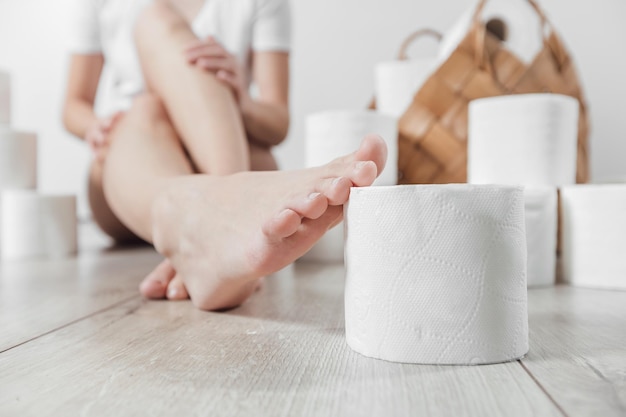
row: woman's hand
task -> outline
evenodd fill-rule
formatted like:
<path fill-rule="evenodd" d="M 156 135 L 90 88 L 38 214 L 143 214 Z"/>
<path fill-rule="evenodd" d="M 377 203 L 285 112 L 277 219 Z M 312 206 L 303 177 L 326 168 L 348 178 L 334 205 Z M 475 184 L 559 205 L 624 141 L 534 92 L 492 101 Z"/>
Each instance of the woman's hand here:
<path fill-rule="evenodd" d="M 109 134 L 115 124 L 123 113 L 119 112 L 107 118 L 101 118 L 95 119 L 93 123 L 88 128 L 85 134 L 85 140 L 90 146 L 97 160 L 101 162 L 104 161 L 109 143 Z"/>
<path fill-rule="evenodd" d="M 248 105 L 251 100 L 248 91 L 247 75 L 237 57 L 230 53 L 218 42 L 210 36 L 204 40 L 196 40 L 186 48 L 185 53 L 187 59 L 189 63 L 203 69 L 211 72 L 221 81 L 232 89 L 239 104 L 242 109 Z"/>

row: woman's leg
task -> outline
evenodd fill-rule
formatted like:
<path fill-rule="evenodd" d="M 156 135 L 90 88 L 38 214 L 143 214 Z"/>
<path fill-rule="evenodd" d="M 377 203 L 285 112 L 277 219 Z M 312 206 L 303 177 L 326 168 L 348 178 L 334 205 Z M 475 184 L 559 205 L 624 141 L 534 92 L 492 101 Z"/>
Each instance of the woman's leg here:
<path fill-rule="evenodd" d="M 159 99 L 153 96 L 143 96 L 136 99 L 131 109 L 111 132 L 111 143 L 104 167 L 103 184 L 106 198 L 117 217 L 138 236 L 153 243 L 159 252 L 168 258 L 163 276 L 169 282 L 175 272 L 182 278 L 194 304 L 203 309 L 218 309 L 234 306 L 245 300 L 256 287 L 259 279 L 285 266 L 306 252 L 342 216 L 342 206 L 347 200 L 351 186 L 366 186 L 372 183 L 377 173 L 382 171 L 386 157 L 385 143 L 377 137 L 366 138 L 358 151 L 321 167 L 293 172 L 248 172 L 225 176 L 205 175 L 190 175 L 192 168 Z"/>
<path fill-rule="evenodd" d="M 211 310 L 232 307 L 241 303 L 254 291 L 260 278 L 276 271 L 292 262 L 304 253 L 333 225 L 340 221 L 343 213 L 343 204 L 347 202 L 351 186 L 368 186 L 385 166 L 386 150 L 383 140 L 375 136 L 368 136 L 356 152 L 320 167 L 305 170 L 286 172 L 245 172 L 227 176 L 213 176 L 199 175 L 172 180 L 166 190 L 155 199 L 153 213 L 155 247 L 170 260 L 171 266 L 181 276 L 194 304 L 201 309 Z"/>
<path fill-rule="evenodd" d="M 250 169 L 250 164 L 246 136 L 239 109 L 232 92 L 211 73 L 188 64 L 184 55 L 184 48 L 196 38 L 187 22 L 173 9 L 164 2 L 155 2 L 144 10 L 136 24 L 135 39 L 144 75 L 149 89 L 155 93 L 162 99 L 175 128 L 200 172 L 221 175 L 233 173 Z"/>
<path fill-rule="evenodd" d="M 193 174 L 192 166 L 170 122 L 166 111 L 160 99 L 153 95 L 144 94 L 135 99 L 131 108 L 115 126 L 111 132 L 111 144 L 104 164 L 103 177 L 103 189 L 109 206 L 118 219 L 135 234 L 148 242 L 152 242 L 152 230 L 151 207 L 152 201 L 171 178 Z"/>
<path fill-rule="evenodd" d="M 141 293 L 147 298 L 158 299 L 167 298 L 171 300 L 182 300 L 190 298 L 184 284 L 182 277 L 176 274 L 170 262 L 167 258 L 141 282 L 140 289 Z M 279 169 L 276 161 L 269 148 L 250 144 L 250 162 L 252 171 L 273 171 Z"/>
<path fill-rule="evenodd" d="M 136 29 L 136 42 L 145 77 L 150 88 L 162 98 L 197 169 L 202 173 L 223 174 L 250 169 L 257 171 L 274 170 L 278 168 L 269 148 L 258 146 L 247 142 L 238 108 L 230 91 L 210 73 L 188 65 L 182 54 L 183 48 L 196 38 L 186 21 L 173 9 L 165 3 L 155 3 L 146 9 L 138 21 Z M 165 261 L 141 283 L 141 292 L 149 298 L 162 298 L 179 299 L 187 297 L 187 292 L 181 280 L 177 278 L 171 281 L 165 290 L 160 284 L 173 275 L 170 263 Z"/>

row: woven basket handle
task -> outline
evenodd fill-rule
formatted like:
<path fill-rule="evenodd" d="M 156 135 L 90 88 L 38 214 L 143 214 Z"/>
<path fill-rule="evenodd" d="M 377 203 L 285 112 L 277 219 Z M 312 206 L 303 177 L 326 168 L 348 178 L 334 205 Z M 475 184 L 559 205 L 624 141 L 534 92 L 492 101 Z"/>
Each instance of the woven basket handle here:
<path fill-rule="evenodd" d="M 486 28 L 482 23 L 481 20 L 482 13 L 488 0 L 480 0 L 474 13 L 473 18 L 473 28 L 475 35 L 475 52 L 476 62 L 479 67 L 484 69 L 493 75 L 494 71 L 485 46 Z M 535 11 L 540 19 L 541 24 L 540 33 L 544 45 L 549 46 L 546 33 L 546 27 L 552 26 L 543 11 L 535 0 L 527 0 L 527 1 Z M 556 55 L 556 50 L 552 52 Z"/>
<path fill-rule="evenodd" d="M 535 11 L 540 19 L 541 20 L 542 36 L 545 40 L 545 33 L 543 30 L 545 26 L 549 24 L 549 22 L 545 14 L 538 4 L 535 0 L 527 0 L 527 1 Z M 478 4 L 473 16 L 473 22 L 480 24 L 480 18 L 486 4 L 489 0 L 480 0 L 479 4 Z"/>
<path fill-rule="evenodd" d="M 439 41 L 442 39 L 442 34 L 439 32 L 432 29 L 422 29 L 414 32 L 407 36 L 407 38 L 403 41 L 399 50 L 398 57 L 399 60 L 407 60 L 408 58 L 407 51 L 410 45 L 419 38 L 427 35 L 432 37 Z"/>

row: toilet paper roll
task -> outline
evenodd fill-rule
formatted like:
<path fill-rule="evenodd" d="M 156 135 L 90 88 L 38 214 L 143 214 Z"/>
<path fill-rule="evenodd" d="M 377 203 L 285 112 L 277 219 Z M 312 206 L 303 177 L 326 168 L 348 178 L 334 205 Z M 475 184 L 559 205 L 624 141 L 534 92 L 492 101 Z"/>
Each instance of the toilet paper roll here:
<path fill-rule="evenodd" d="M 4 191 L 1 196 L 1 225 L 0 230 L 2 259 L 19 259 L 37 257 L 62 257 L 77 253 L 77 232 L 76 197 L 68 195 L 42 195 L 32 191 Z"/>
<path fill-rule="evenodd" d="M 372 111 L 333 111 L 318 113 L 309 116 L 306 121 L 306 167 L 312 167 L 322 165 L 338 157 L 356 151 L 364 136 L 371 133 L 377 133 L 385 139 L 388 151 L 386 167 L 373 184 L 380 185 L 393 185 L 397 183 L 397 160 L 398 156 L 397 135 L 397 122 L 395 118 Z M 343 261 L 343 233 L 341 225 L 336 227 L 325 235 L 302 259 L 309 261 L 336 262 Z"/>
<path fill-rule="evenodd" d="M 383 62 L 378 64 L 375 68 L 375 85 L 376 103 L 378 112 L 389 115 L 396 118 L 400 118 L 412 101 L 415 94 L 435 69 L 435 59 L 414 59 L 412 60 Z"/>
<path fill-rule="evenodd" d="M 482 364 L 509 361 L 522 357 L 528 350 L 526 251 L 523 191 L 520 187 L 463 185 L 411 185 L 388 187 L 354 188 L 345 207 L 346 247 L 346 280 L 345 303 L 346 336 L 349 347 L 366 356 L 398 362 L 432 364 Z"/>
<path fill-rule="evenodd" d="M 586 287 L 626 290 L 626 258 L 623 253 L 626 246 L 626 185 L 585 185 L 562 187 L 561 192 L 562 234 L 562 257 L 563 279 L 572 285 Z"/>
<path fill-rule="evenodd" d="M 2 71 L 0 71 L 0 124 L 4 124 L 6 125 L 10 124 L 11 118 L 11 99 L 10 78 L 9 74 Z"/>
<path fill-rule="evenodd" d="M 388 154 L 386 167 L 376 180 L 374 185 L 395 185 L 397 181 L 397 157 L 398 153 L 397 138 L 398 133 L 396 119 L 387 115 L 380 114 L 374 111 L 362 110 L 332 111 L 313 114 L 306 119 L 306 167 L 313 167 L 327 163 L 333 159 L 355 151 L 359 146 L 364 136 L 373 133 L 380 134 L 387 144 Z"/>
<path fill-rule="evenodd" d="M 35 133 L 18 132 L 4 126 L 0 128 L 0 190 L 15 189 L 32 189 L 36 188 L 37 182 L 37 139 Z"/>
<path fill-rule="evenodd" d="M 525 215 L 527 248 L 527 259 L 528 265 L 527 276 L 528 288 L 535 287 L 554 285 L 556 277 L 556 259 L 558 215 L 558 200 L 556 187 L 526 187 L 524 191 L 525 197 Z"/>
<path fill-rule="evenodd" d="M 557 186 L 574 184 L 576 180 L 577 138 L 579 104 L 576 99 L 566 96 L 554 94 L 525 94 L 481 99 L 470 102 L 469 111 L 468 164 L 468 182 L 479 184 L 495 183 L 504 184 L 543 185 Z"/>

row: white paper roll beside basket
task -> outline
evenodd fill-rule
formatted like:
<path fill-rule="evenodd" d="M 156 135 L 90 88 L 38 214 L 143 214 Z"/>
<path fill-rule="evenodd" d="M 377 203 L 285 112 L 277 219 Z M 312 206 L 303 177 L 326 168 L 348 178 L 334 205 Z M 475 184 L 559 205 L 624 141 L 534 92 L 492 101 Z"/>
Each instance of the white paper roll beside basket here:
<path fill-rule="evenodd" d="M 37 185 L 37 136 L 33 133 L 21 132 L 15 131 L 5 126 L 0 126 L 0 190 L 15 189 L 34 189 Z"/>
<path fill-rule="evenodd" d="M 527 254 L 528 264 L 527 279 L 529 288 L 536 287 L 554 285 L 556 278 L 556 261 L 558 214 L 558 195 L 555 187 L 525 187 L 525 218 L 527 235 L 526 236 L 528 249 Z"/>
<path fill-rule="evenodd" d="M 375 68 L 375 83 L 376 107 L 378 112 L 389 115 L 399 119 L 409 106 L 412 101 L 415 94 L 422 85 L 431 74 L 435 68 L 435 59 L 413 59 L 411 60 L 399 60 L 379 63 Z"/>
<path fill-rule="evenodd" d="M 612 185 L 582 185 L 563 187 L 561 191 L 562 237 L 562 255 L 563 279 L 571 285 L 585 287 L 626 290 L 626 184 Z"/>
<path fill-rule="evenodd" d="M 397 138 L 397 121 L 392 117 L 367 110 L 344 110 L 342 111 L 331 111 L 312 114 L 306 118 L 306 152 L 305 159 L 307 168 L 322 165 L 340 156 L 354 152 L 359 146 L 364 137 L 369 134 L 379 134 L 386 141 L 388 153 L 387 163 L 384 170 L 379 175 L 374 185 L 395 185 L 397 181 L 397 157 L 398 153 Z"/>
<path fill-rule="evenodd" d="M 484 364 L 516 360 L 528 352 L 528 332 L 524 198 L 522 189 L 517 187 L 457 185 L 409 185 L 392 187 L 352 188 L 349 202 L 345 207 L 346 237 L 346 280 L 345 303 L 346 337 L 349 347 L 366 356 L 397 362 L 432 364 Z"/>
<path fill-rule="evenodd" d="M 305 161 L 308 168 L 325 164 L 336 158 L 353 152 L 357 149 L 365 136 L 374 133 L 379 134 L 386 141 L 388 152 L 387 162 L 384 170 L 375 181 L 375 185 L 395 185 L 397 181 L 397 160 L 398 156 L 397 135 L 397 122 L 395 118 L 372 111 L 362 110 L 331 111 L 312 114 L 306 120 L 306 150 Z M 309 252 L 302 257 L 303 260 L 321 262 L 342 262 L 344 258 L 343 243 L 343 231 L 341 226 L 337 226 L 322 237 Z"/>
<path fill-rule="evenodd" d="M 480 99 L 471 101 L 469 106 L 468 147 L 468 182 L 476 184 L 486 184 L 493 183 L 502 184 L 545 185 L 556 186 L 576 184 L 577 140 L 579 104 L 576 99 L 558 94 L 522 94 Z"/>
<path fill-rule="evenodd" d="M 4 72 L 0 71 L 0 124 L 4 124 L 6 125 L 10 124 L 11 120 L 11 80 L 9 74 Z"/>
<path fill-rule="evenodd" d="M 2 259 L 20 259 L 38 257 L 64 257 L 77 253 L 77 230 L 76 197 L 68 195 L 44 195 L 31 191 L 4 191 L 1 197 L 1 227 L 0 225 Z"/>

